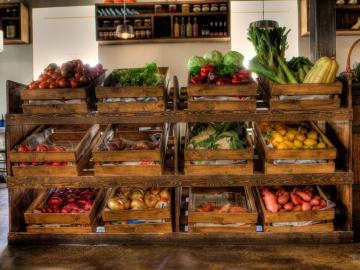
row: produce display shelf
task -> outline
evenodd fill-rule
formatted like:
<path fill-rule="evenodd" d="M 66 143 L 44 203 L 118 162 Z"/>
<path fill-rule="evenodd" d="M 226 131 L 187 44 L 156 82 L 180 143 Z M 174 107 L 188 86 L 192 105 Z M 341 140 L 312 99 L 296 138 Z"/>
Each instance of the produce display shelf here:
<path fill-rule="evenodd" d="M 166 5 L 171 4 L 181 5 L 184 4 L 194 4 L 194 2 L 193 0 L 189 0 L 187 1 L 177 1 L 173 3 L 162 1 L 154 2 L 156 1 L 144 2 L 126 3 L 126 6 L 130 7 L 133 6 L 139 6 L 139 4 L 142 6 L 152 6 L 158 4 Z M 96 5 L 100 7 L 107 7 L 118 6 L 123 7 L 123 3 L 97 3 Z M 201 2 L 205 4 L 219 3 L 223 3 L 227 1 L 222 0 L 205 0 Z"/>
<path fill-rule="evenodd" d="M 105 244 L 148 245 L 158 244 L 192 246 L 213 246 L 217 241 L 224 245 L 241 246 L 255 243 L 259 245 L 295 243 L 310 244 L 329 244 L 348 243 L 353 241 L 353 231 L 335 231 L 333 232 L 311 232 L 304 233 L 300 232 L 282 233 L 264 233 L 258 232 L 236 233 L 214 233 L 210 234 L 192 233 L 149 234 L 127 234 L 105 233 L 67 234 L 38 234 L 22 232 L 10 232 L 8 236 L 9 244 L 14 244 L 18 245 L 36 242 L 38 244 L 85 244 L 90 245 L 107 243 Z"/>
<path fill-rule="evenodd" d="M 323 185 L 349 185 L 353 183 L 353 172 L 337 171 L 335 173 L 321 174 L 303 174 L 281 175 L 266 175 L 257 171 L 252 175 L 222 175 L 200 176 L 173 175 L 153 176 L 86 176 L 64 177 L 20 177 L 8 176 L 8 188 L 34 188 L 63 187 L 92 187 L 131 186 L 154 187 L 152 186 L 171 187 L 199 187 L 228 186 L 254 186 L 277 185 L 310 185 L 314 184 Z"/>
<path fill-rule="evenodd" d="M 94 113 L 78 114 L 80 113 L 37 115 L 15 114 L 7 114 L 6 119 L 7 125 L 17 125 L 32 124 L 36 125 L 45 124 L 52 124 L 55 120 L 57 124 L 68 124 L 70 120 L 72 124 L 109 124 L 128 123 L 130 118 L 133 122 L 142 123 L 159 123 L 168 122 L 172 123 L 183 122 L 238 121 L 303 121 L 307 120 L 311 121 L 344 121 L 353 119 L 353 110 L 346 108 L 340 108 L 339 110 L 329 111 L 306 111 L 274 112 L 270 112 L 266 110 L 258 110 L 254 113 L 250 112 L 208 112 L 172 111 L 161 112 L 117 113 Z"/>

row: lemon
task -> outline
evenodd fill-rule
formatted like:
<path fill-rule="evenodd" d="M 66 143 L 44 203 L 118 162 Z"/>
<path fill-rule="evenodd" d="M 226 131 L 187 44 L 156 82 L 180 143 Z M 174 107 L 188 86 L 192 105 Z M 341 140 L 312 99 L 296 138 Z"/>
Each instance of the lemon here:
<path fill-rule="evenodd" d="M 302 148 L 303 147 L 303 143 L 300 141 L 295 139 L 293 143 L 294 147 L 297 148 Z"/>
<path fill-rule="evenodd" d="M 272 136 L 272 141 L 277 141 L 275 142 L 281 143 L 285 140 L 284 139 L 280 134 L 276 134 Z"/>
<path fill-rule="evenodd" d="M 307 133 L 307 137 L 308 139 L 312 139 L 316 141 L 318 140 L 318 135 L 316 131 L 309 131 L 311 132 Z"/>
<path fill-rule="evenodd" d="M 326 148 L 326 147 L 325 143 L 321 142 L 319 142 L 316 147 L 317 148 L 322 149 Z"/>
<path fill-rule="evenodd" d="M 312 139 L 307 139 L 303 142 L 305 146 L 314 147 L 316 144 L 317 146 L 317 141 L 316 141 Z"/>
<path fill-rule="evenodd" d="M 280 143 L 278 146 L 278 149 L 281 150 L 289 149 L 289 147 L 286 143 L 282 142 L 284 143 Z"/>
<path fill-rule="evenodd" d="M 293 141 L 295 137 L 295 133 L 293 131 L 292 133 L 290 129 L 286 134 L 286 138 L 290 140 L 291 141 Z"/>
<path fill-rule="evenodd" d="M 285 141 L 284 143 L 290 148 L 295 148 L 293 143 L 290 141 Z"/>
<path fill-rule="evenodd" d="M 304 142 L 306 138 L 303 134 L 298 134 L 295 136 L 295 140 L 297 140 L 301 142 Z"/>
<path fill-rule="evenodd" d="M 285 136 L 286 132 L 286 129 L 279 129 L 278 132 L 283 136 Z"/>
<path fill-rule="evenodd" d="M 275 148 L 277 149 L 280 143 L 276 141 L 272 141 L 271 143 L 274 147 Z"/>

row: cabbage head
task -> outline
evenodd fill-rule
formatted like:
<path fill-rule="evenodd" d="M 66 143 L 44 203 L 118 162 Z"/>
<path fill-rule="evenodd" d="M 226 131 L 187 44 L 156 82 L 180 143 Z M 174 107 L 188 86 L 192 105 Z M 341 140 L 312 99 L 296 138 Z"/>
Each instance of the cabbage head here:
<path fill-rule="evenodd" d="M 241 53 L 234 51 L 228 51 L 224 56 L 223 60 L 223 64 L 226 66 L 232 66 L 237 68 L 241 68 L 243 67 L 243 63 L 244 57 Z"/>
<path fill-rule="evenodd" d="M 207 63 L 207 61 L 202 57 L 196 56 L 191 57 L 188 61 L 187 66 L 187 67 L 189 74 L 192 69 L 193 68 L 197 67 L 201 68 L 201 67 L 206 65 Z"/>
<path fill-rule="evenodd" d="M 209 52 L 204 55 L 205 60 L 207 60 L 209 64 L 216 66 L 217 66 L 221 65 L 223 61 L 223 57 L 221 53 L 222 52 L 216 51 L 218 50 L 214 50 Z"/>

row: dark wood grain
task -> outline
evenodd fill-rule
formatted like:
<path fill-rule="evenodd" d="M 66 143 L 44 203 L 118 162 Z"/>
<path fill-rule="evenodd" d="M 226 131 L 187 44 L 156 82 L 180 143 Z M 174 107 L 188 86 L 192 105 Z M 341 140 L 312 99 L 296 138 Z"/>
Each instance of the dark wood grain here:
<path fill-rule="evenodd" d="M 307 185 L 311 184 L 328 185 L 341 185 L 353 183 L 353 172 L 346 172 L 338 171 L 334 173 L 320 174 L 272 175 L 265 175 L 257 171 L 252 175 L 219 175 L 199 176 L 173 175 L 171 174 L 159 176 L 101 176 L 55 177 L 46 176 L 36 177 L 8 177 L 8 186 L 11 188 L 19 187 L 24 188 L 44 188 L 56 186 L 59 187 L 104 187 L 127 186 L 137 186 L 150 187 L 154 186 L 169 187 L 176 187 L 180 186 L 187 187 L 202 187 L 237 186 L 251 186 L 274 185 L 293 185 L 300 184 Z"/>
<path fill-rule="evenodd" d="M 57 124 L 67 124 L 71 121 L 72 124 L 111 124 L 135 122 L 138 123 L 158 123 L 169 122 L 173 123 L 180 122 L 207 122 L 212 121 L 216 122 L 229 121 L 299 121 L 312 120 L 319 121 L 334 120 L 332 121 L 352 120 L 352 109 L 342 108 L 341 109 L 330 111 L 296 111 L 286 112 L 274 111 L 270 112 L 266 109 L 253 112 L 198 112 L 180 111 L 174 112 L 170 111 L 162 112 L 120 113 L 101 113 L 73 114 L 30 115 L 18 114 L 8 114 L 6 120 L 8 125 L 39 124 L 52 124 L 56 121 Z"/>
<path fill-rule="evenodd" d="M 299 232 L 285 233 L 222 233 L 217 234 L 215 233 L 209 234 L 191 233 L 147 234 L 127 234 L 105 233 L 100 234 L 92 233 L 72 235 L 66 234 L 36 234 L 21 232 L 13 232 L 8 234 L 9 244 L 43 244 L 48 245 L 49 243 L 56 244 L 101 244 L 105 243 L 110 244 L 143 245 L 155 245 L 164 244 L 168 245 L 199 246 L 214 245 L 214 243 L 220 243 L 223 245 L 230 245 L 234 246 L 249 245 L 256 243 L 257 245 L 293 243 L 323 244 L 353 242 L 353 232 L 349 231 L 336 231 L 328 233 L 303 233 Z"/>

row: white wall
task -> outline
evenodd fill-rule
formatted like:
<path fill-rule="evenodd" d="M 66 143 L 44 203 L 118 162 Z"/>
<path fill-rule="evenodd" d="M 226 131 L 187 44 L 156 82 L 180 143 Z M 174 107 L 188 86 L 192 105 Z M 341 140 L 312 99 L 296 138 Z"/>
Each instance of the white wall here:
<path fill-rule="evenodd" d="M 98 44 L 95 35 L 95 6 L 75 6 L 73 7 L 39 8 L 33 10 L 33 66 L 34 78 L 38 77 L 46 66 L 50 63 L 54 63 L 61 64 L 69 60 L 76 59 L 81 59 L 84 63 L 88 63 L 94 65 L 98 63 Z"/>
<path fill-rule="evenodd" d="M 262 19 L 262 8 L 263 6 L 262 1 L 231 1 L 231 48 L 243 53 L 245 57 L 244 63 L 247 64 L 250 59 L 255 56 L 255 52 L 250 41 L 247 40 L 247 33 L 250 22 Z M 264 19 L 274 20 L 278 21 L 280 26 L 285 26 L 292 31 L 288 35 L 289 50 L 288 48 L 286 57 L 289 59 L 293 56 L 298 56 L 299 51 L 298 44 L 298 5 L 296 0 L 280 0 L 278 1 L 265 1 L 264 9 L 265 11 Z"/>

